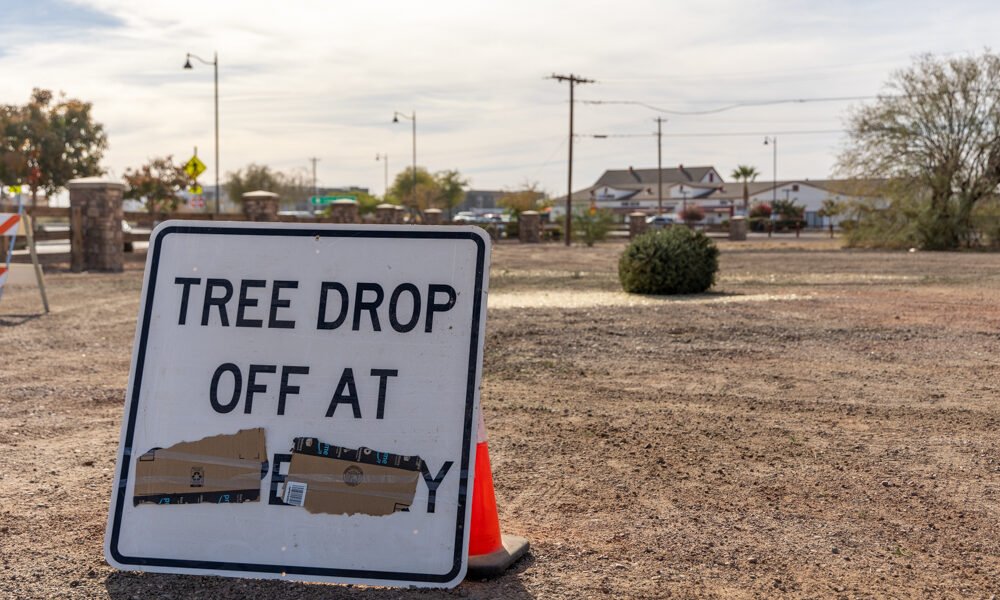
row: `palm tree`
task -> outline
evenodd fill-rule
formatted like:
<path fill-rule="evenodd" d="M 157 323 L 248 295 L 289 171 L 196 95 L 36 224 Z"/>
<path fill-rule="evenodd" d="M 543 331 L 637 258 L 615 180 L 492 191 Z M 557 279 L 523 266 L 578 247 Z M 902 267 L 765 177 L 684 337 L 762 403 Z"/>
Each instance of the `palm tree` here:
<path fill-rule="evenodd" d="M 748 182 L 755 181 L 760 174 L 755 167 L 747 165 L 738 165 L 729 176 L 736 180 L 743 182 L 743 208 L 744 214 L 748 214 L 749 193 L 748 188 Z"/>

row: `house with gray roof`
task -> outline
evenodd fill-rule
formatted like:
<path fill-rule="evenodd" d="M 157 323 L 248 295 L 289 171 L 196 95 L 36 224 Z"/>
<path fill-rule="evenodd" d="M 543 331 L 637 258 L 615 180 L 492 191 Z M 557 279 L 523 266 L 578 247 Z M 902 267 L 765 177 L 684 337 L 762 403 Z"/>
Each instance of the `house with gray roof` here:
<path fill-rule="evenodd" d="M 706 214 L 706 223 L 718 223 L 734 215 L 745 214 L 742 182 L 725 182 L 717 170 L 710 166 L 687 167 L 679 165 L 675 167 L 662 169 L 658 178 L 656 169 L 626 169 L 605 171 L 594 184 L 572 194 L 573 205 L 580 208 L 591 206 L 612 211 L 623 221 L 632 212 L 658 213 L 662 193 L 662 213 L 674 214 L 681 212 L 686 205 L 697 204 Z M 844 180 L 805 180 L 757 181 L 748 183 L 749 207 L 759 203 L 769 203 L 777 199 L 791 201 L 804 208 L 804 217 L 809 227 L 821 227 L 825 225 L 821 212 L 824 200 L 842 201 L 864 199 L 879 201 L 881 182 L 863 182 Z M 554 214 L 564 214 L 566 200 L 564 196 L 555 200 L 553 210 Z"/>

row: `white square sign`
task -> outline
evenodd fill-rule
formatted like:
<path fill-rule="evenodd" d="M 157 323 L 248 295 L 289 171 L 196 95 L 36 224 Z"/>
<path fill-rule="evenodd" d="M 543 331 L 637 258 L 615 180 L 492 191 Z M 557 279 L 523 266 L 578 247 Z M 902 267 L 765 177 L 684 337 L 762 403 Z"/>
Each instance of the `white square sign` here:
<path fill-rule="evenodd" d="M 437 587 L 458 585 L 466 572 L 490 250 L 490 239 L 476 227 L 348 226 L 168 221 L 153 231 L 148 255 L 105 543 L 107 562 L 120 569 L 315 581 Z"/>

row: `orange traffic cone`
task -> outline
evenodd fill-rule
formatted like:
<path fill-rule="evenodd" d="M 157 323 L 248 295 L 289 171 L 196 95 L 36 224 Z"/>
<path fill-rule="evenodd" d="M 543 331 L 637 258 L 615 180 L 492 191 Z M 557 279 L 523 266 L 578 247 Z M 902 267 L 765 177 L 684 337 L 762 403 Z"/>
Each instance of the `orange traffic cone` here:
<path fill-rule="evenodd" d="M 527 553 L 529 546 L 528 540 L 518 536 L 501 534 L 494 489 L 485 426 L 481 413 L 479 420 L 469 545 L 468 576 L 472 578 L 488 578 L 500 575 L 514 563 Z"/>

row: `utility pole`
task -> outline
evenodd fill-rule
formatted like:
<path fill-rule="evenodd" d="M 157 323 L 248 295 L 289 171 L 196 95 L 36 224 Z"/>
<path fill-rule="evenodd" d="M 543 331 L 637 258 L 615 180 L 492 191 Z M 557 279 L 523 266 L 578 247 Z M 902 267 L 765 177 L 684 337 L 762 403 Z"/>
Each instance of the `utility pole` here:
<path fill-rule="evenodd" d="M 658 126 L 657 132 L 658 148 L 658 169 L 657 173 L 658 189 L 657 197 L 658 201 L 658 215 L 663 214 L 662 177 L 662 123 L 667 120 L 661 117 L 657 117 L 655 120 Z"/>
<path fill-rule="evenodd" d="M 772 145 L 773 153 L 773 179 L 772 202 L 772 208 L 777 199 L 777 140 L 776 136 L 766 136 L 764 140 L 764 145 Z"/>
<path fill-rule="evenodd" d="M 312 157 L 308 159 L 312 162 L 312 164 L 313 195 L 318 196 L 317 176 L 316 167 L 317 162 L 320 160 L 318 157 Z"/>
<path fill-rule="evenodd" d="M 565 81 L 569 83 L 570 101 L 569 124 L 568 180 L 568 190 L 566 202 L 565 235 L 565 245 L 570 247 L 572 239 L 572 183 L 573 161 L 574 121 L 574 89 L 576 84 L 590 83 L 594 83 L 594 80 L 583 78 L 572 74 L 568 75 L 561 75 L 553 74 L 549 78 L 561 82 Z"/>
<path fill-rule="evenodd" d="M 377 153 L 375 158 L 376 162 L 381 160 L 384 164 L 384 189 L 383 200 L 387 196 L 388 190 L 388 163 L 389 157 L 387 153 L 383 154 Z"/>

